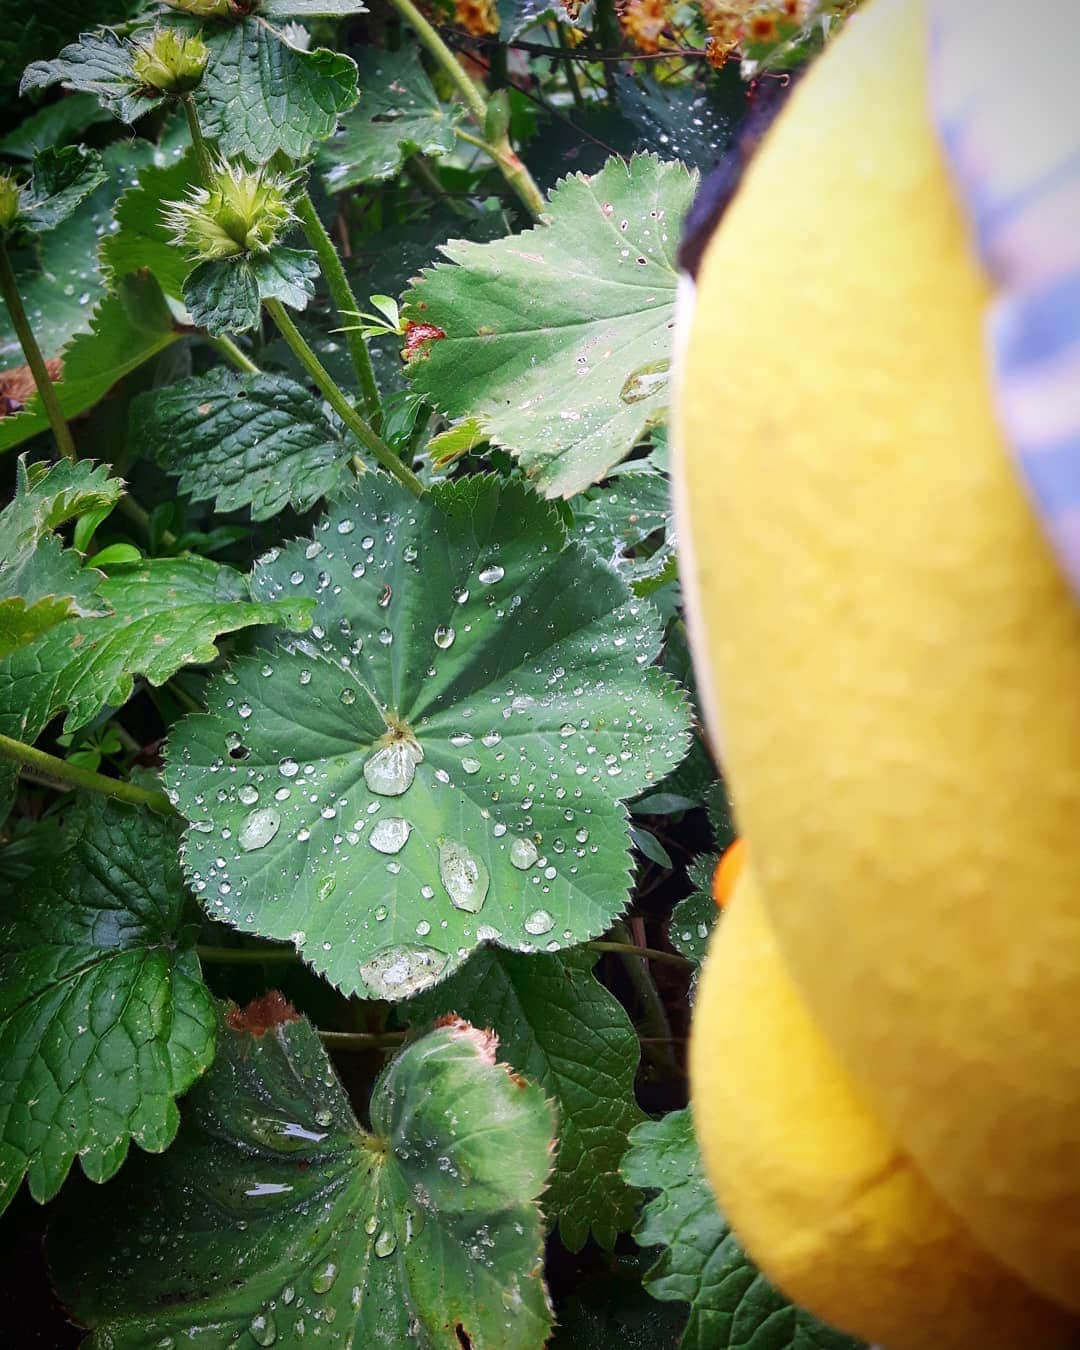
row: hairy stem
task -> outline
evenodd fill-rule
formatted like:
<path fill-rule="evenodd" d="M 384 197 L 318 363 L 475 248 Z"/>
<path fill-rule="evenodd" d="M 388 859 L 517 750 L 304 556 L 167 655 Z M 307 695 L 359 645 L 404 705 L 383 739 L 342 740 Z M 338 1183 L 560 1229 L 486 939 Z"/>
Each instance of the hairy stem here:
<path fill-rule="evenodd" d="M 694 963 L 682 955 L 657 949 L 638 946 L 632 943 L 625 942 L 597 940 L 586 944 L 591 951 L 635 956 L 645 959 L 686 969 L 691 968 Z"/>
<path fill-rule="evenodd" d="M 209 151 L 199 121 L 193 98 L 189 93 L 181 99 L 184 109 L 200 176 L 205 184 L 209 181 L 212 171 L 212 166 Z"/>
<path fill-rule="evenodd" d="M 475 120 L 483 128 L 487 115 L 487 97 L 461 66 L 456 56 L 433 25 L 427 20 L 411 0 L 390 0 L 391 4 L 416 33 L 421 42 L 460 92 Z M 503 136 L 497 145 L 463 134 L 463 139 L 469 140 L 484 150 L 493 160 L 508 183 L 536 220 L 542 219 L 547 205 L 543 195 L 528 169 L 515 153 L 507 137 Z"/>
<path fill-rule="evenodd" d="M 260 374 L 260 369 L 232 339 L 226 336 L 211 337 L 208 334 L 207 339 L 216 350 L 237 369 L 244 373 L 251 374 Z"/>
<path fill-rule="evenodd" d="M 78 457 L 70 429 L 63 414 L 43 357 L 34 335 L 19 294 L 17 282 L 4 239 L 0 236 L 0 293 L 7 308 L 59 449 L 72 462 L 76 462 Z"/>
<path fill-rule="evenodd" d="M 308 192 L 304 192 L 295 203 L 298 216 L 307 239 L 316 254 L 335 306 L 343 324 L 351 324 L 358 309 L 357 300 L 349 283 L 339 255 L 316 210 Z M 365 414 L 377 429 L 381 413 L 380 396 L 367 344 L 357 326 L 346 327 L 345 337 L 361 389 L 361 401 Z"/>
<path fill-rule="evenodd" d="M 196 949 L 200 961 L 209 964 L 253 964 L 295 962 L 300 959 L 294 947 L 271 946 L 256 948 L 225 947 L 199 944 Z"/>
<path fill-rule="evenodd" d="M 280 302 L 275 299 L 265 299 L 265 308 L 281 332 L 287 344 L 330 405 L 349 429 L 383 467 L 416 496 L 422 496 L 425 490 L 420 480 L 381 438 L 345 397 L 296 327 Z"/>
<path fill-rule="evenodd" d="M 145 788 L 82 768 L 14 739 L 0 734 L 0 757 L 18 765 L 20 770 L 26 769 L 60 789 L 77 788 L 93 791 L 130 804 L 146 806 L 163 814 L 175 814 L 175 809 L 163 792 Z"/>

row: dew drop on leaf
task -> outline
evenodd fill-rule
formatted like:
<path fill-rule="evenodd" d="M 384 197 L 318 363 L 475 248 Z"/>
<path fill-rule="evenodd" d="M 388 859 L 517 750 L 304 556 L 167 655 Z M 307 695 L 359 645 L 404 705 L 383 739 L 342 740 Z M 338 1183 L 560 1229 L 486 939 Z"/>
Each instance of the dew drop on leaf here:
<path fill-rule="evenodd" d="M 338 1265 L 333 1261 L 328 1260 L 311 1276 L 311 1287 L 316 1294 L 325 1294 L 331 1289 L 337 1277 L 339 1270 Z"/>
<path fill-rule="evenodd" d="M 455 640 L 456 634 L 452 626 L 440 625 L 435 629 L 434 636 L 435 645 L 441 649 L 445 650 L 452 646 Z"/>
<path fill-rule="evenodd" d="M 369 962 L 359 964 L 359 975 L 373 997 L 394 1000 L 405 998 L 435 983 L 449 959 L 448 954 L 428 946 L 404 944 L 381 949 Z"/>
<path fill-rule="evenodd" d="M 530 934 L 536 936 L 547 934 L 554 926 L 554 919 L 548 911 L 541 909 L 536 909 L 524 920 L 524 929 Z"/>
<path fill-rule="evenodd" d="M 483 906 L 487 895 L 490 880 L 487 868 L 481 860 L 473 856 L 464 844 L 453 840 L 442 840 L 439 847 L 439 872 L 442 883 L 455 907 L 469 913 L 478 913 Z"/>
<path fill-rule="evenodd" d="M 251 1320 L 248 1327 L 252 1339 L 259 1347 L 269 1347 L 274 1345 L 277 1339 L 277 1328 L 272 1312 L 264 1311 L 255 1315 Z"/>
<path fill-rule="evenodd" d="M 397 1245 L 397 1237 L 391 1228 L 385 1228 L 376 1239 L 374 1249 L 377 1257 L 386 1258 L 393 1253 Z"/>
<path fill-rule="evenodd" d="M 364 778 L 369 790 L 379 795 L 394 796 L 403 794 L 413 782 L 416 766 L 423 758 L 423 751 L 415 741 L 407 738 L 398 738 L 380 748 L 366 760 L 363 768 Z"/>
<path fill-rule="evenodd" d="M 299 770 L 299 765 L 296 760 L 289 758 L 284 758 L 279 761 L 278 768 L 281 775 L 286 778 L 291 778 L 295 777 Z"/>
<path fill-rule="evenodd" d="M 479 574 L 479 579 L 482 584 L 487 585 L 493 584 L 501 580 L 505 576 L 505 571 L 503 567 L 497 564 L 492 564 L 481 570 Z"/>
<path fill-rule="evenodd" d="M 238 844 L 243 851 L 252 851 L 262 848 L 274 838 L 280 828 L 281 820 L 279 812 L 273 808 L 267 807 L 252 811 L 246 819 L 238 835 Z"/>
<path fill-rule="evenodd" d="M 534 842 L 529 838 L 522 836 L 514 839 L 510 848 L 509 855 L 512 865 L 520 870 L 526 870 L 532 867 L 538 856 L 538 851 Z"/>
<path fill-rule="evenodd" d="M 412 826 L 408 821 L 399 817 L 386 817 L 376 822 L 369 836 L 369 842 L 372 848 L 383 854 L 397 854 L 407 842 Z"/>

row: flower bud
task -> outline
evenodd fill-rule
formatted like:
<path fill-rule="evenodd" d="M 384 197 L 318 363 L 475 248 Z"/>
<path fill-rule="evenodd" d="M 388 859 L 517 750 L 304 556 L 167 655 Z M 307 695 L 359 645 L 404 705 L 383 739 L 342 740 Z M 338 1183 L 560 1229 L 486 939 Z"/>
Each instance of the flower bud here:
<path fill-rule="evenodd" d="M 245 12 L 228 0 L 165 0 L 165 3 L 175 10 L 203 19 L 226 19 L 236 17 L 239 12 Z"/>
<path fill-rule="evenodd" d="M 0 175 L 0 234 L 6 233 L 14 226 L 20 213 L 21 205 L 21 187 L 16 179 L 8 175 Z"/>
<path fill-rule="evenodd" d="M 155 29 L 152 33 L 139 39 L 133 44 L 132 67 L 135 76 L 143 86 L 165 93 L 185 93 L 197 86 L 201 79 L 209 57 L 209 50 L 198 34 L 186 35 L 175 29 Z"/>
<path fill-rule="evenodd" d="M 194 258 L 210 261 L 269 251 L 294 219 L 289 200 L 290 180 L 265 169 L 249 170 L 243 164 L 222 162 L 215 165 L 209 183 L 204 187 L 194 187 L 183 200 L 165 203 L 165 222 L 176 242 Z"/>

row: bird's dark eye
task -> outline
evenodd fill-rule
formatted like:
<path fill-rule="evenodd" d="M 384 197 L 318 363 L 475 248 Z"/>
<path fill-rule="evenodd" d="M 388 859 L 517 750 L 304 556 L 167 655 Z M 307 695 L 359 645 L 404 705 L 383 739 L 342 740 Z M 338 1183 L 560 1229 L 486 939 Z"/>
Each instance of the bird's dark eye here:
<path fill-rule="evenodd" d="M 677 259 L 680 268 L 695 279 L 709 241 L 737 191 L 746 168 L 769 127 L 783 106 L 798 75 L 759 79 L 748 92 L 748 109 L 730 147 L 719 165 L 703 182 L 685 222 Z"/>

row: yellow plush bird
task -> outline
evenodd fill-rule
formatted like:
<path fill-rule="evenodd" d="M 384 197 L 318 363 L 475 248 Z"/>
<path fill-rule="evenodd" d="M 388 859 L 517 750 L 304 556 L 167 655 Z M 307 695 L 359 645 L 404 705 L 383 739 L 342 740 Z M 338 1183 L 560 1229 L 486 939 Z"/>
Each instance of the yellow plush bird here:
<path fill-rule="evenodd" d="M 698 679 L 746 845 L 745 861 L 707 958 L 695 1009 L 691 1071 L 694 1120 L 716 1196 L 752 1255 L 781 1287 L 830 1323 L 894 1350 L 1051 1350 L 1080 1344 L 1080 105 L 1080 8 L 1069 0 L 870 0 L 802 81 L 759 147 L 699 262 L 693 315 L 682 334 L 675 418 L 677 507 Z"/>

